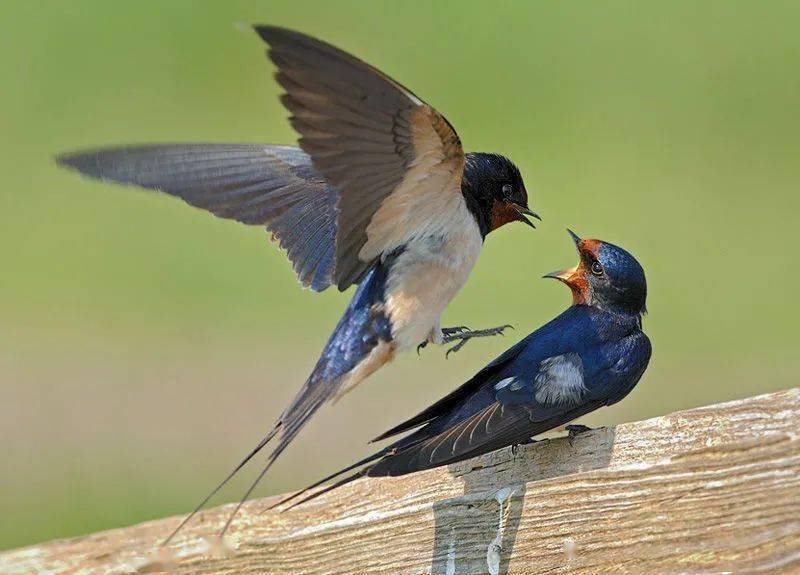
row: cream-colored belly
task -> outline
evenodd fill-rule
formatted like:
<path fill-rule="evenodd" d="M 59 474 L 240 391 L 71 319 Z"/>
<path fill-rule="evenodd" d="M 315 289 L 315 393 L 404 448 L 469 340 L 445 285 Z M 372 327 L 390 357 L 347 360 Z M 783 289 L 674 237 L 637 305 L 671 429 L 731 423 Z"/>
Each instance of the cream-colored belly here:
<path fill-rule="evenodd" d="M 388 279 L 385 299 L 392 325 L 393 340 L 399 352 L 416 346 L 424 341 L 440 342 L 441 334 L 438 320 L 445 308 L 463 286 L 476 262 L 482 245 L 482 239 L 471 215 L 469 220 L 461 220 L 448 235 L 416 239 L 411 241 L 395 263 Z"/>

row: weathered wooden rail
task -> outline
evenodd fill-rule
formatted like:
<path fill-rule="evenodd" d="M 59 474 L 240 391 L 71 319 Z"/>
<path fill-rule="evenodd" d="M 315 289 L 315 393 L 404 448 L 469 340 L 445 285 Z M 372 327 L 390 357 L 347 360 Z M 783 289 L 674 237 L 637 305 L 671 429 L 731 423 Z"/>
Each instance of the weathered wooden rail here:
<path fill-rule="evenodd" d="M 204 538 L 217 532 L 231 506 L 224 506 L 204 512 L 175 543 L 171 556 L 157 552 L 157 543 L 174 528 L 179 518 L 170 518 L 68 540 L 56 541 L 0 554 L 0 573 L 150 573 L 165 570 L 181 573 L 360 574 L 402 575 L 660 573 L 800 573 L 800 388 L 677 413 L 566 438 L 549 440 L 511 450 L 507 449 L 454 466 L 395 479 L 361 480 L 288 513 L 264 512 L 265 500 L 249 502 L 230 533 L 228 552 L 209 546 Z"/>

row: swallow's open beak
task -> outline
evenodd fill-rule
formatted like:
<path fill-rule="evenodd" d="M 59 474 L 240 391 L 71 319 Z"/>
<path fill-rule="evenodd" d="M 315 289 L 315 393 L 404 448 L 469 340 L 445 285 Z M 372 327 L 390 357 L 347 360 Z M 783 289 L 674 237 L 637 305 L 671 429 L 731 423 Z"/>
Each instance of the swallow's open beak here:
<path fill-rule="evenodd" d="M 547 278 L 556 279 L 564 283 L 572 288 L 576 288 L 576 280 L 580 274 L 579 270 L 579 266 L 575 266 L 575 267 L 564 270 L 552 272 L 542 277 Z M 575 233 L 571 229 L 566 229 L 575 244 L 576 248 L 580 251 L 580 246 L 582 239 Z"/>
<path fill-rule="evenodd" d="M 546 278 L 557 279 L 568 286 L 571 290 L 573 295 L 573 304 L 577 305 L 586 303 L 590 296 L 590 289 L 584 274 L 583 264 L 579 263 L 577 266 L 561 271 L 552 272 L 542 277 Z M 567 229 L 579 253 L 584 242 L 579 236 L 572 231 Z"/>
<path fill-rule="evenodd" d="M 568 285 L 569 286 L 573 286 L 574 280 L 578 274 L 578 267 L 574 267 L 565 270 L 557 271 L 549 273 L 542 277 L 545 278 L 556 279 Z"/>
<path fill-rule="evenodd" d="M 515 203 L 511 203 L 511 205 L 518 214 L 519 216 L 519 220 L 525 223 L 531 227 L 535 229 L 536 227 L 526 216 L 530 216 L 537 219 L 537 220 L 541 221 L 541 217 L 536 213 L 531 210 L 527 207 Z"/>
<path fill-rule="evenodd" d="M 576 247 L 579 248 L 580 244 L 582 240 L 578 235 L 568 228 L 567 231 L 571 237 Z"/>

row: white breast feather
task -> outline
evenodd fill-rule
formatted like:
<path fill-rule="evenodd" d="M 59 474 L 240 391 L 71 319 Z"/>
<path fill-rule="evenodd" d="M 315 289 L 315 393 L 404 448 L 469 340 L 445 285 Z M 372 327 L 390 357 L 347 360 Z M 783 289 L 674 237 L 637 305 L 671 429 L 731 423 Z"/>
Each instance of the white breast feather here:
<path fill-rule="evenodd" d="M 401 350 L 408 349 L 428 339 L 434 331 L 438 332 L 439 317 L 445 308 L 463 286 L 476 262 L 482 245 L 482 240 L 478 225 L 461 198 L 447 225 L 433 219 L 428 226 L 423 223 L 405 245 L 404 250 L 393 265 L 386 286 L 386 306 L 392 324 L 394 340 Z M 434 341 L 441 335 L 433 334 Z"/>
<path fill-rule="evenodd" d="M 571 404 L 578 403 L 586 390 L 584 382 L 582 363 L 579 354 L 570 353 L 545 359 L 540 364 L 540 370 L 534 379 L 535 389 L 535 398 L 539 403 L 548 404 Z"/>

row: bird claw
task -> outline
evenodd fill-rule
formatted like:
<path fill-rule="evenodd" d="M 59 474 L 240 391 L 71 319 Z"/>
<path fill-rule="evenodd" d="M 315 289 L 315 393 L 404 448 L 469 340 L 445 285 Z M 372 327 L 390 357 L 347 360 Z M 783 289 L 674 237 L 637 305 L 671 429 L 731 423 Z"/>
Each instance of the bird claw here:
<path fill-rule="evenodd" d="M 469 333 L 470 329 L 466 326 L 462 325 L 446 328 L 441 328 L 441 332 L 445 339 L 442 341 L 446 343 L 448 337 L 454 338 L 460 334 L 465 333 Z M 419 344 L 416 349 L 418 355 L 420 355 L 420 351 L 428 345 L 429 341 L 427 340 Z"/>
<path fill-rule="evenodd" d="M 480 330 L 470 330 L 464 326 L 442 329 L 443 336 L 443 343 L 450 343 L 456 341 L 458 342 L 447 350 L 445 355 L 447 359 L 451 353 L 458 352 L 471 339 L 479 337 L 488 337 L 498 335 L 503 335 L 506 329 L 514 329 L 512 325 L 508 324 L 498 327 Z"/>
<path fill-rule="evenodd" d="M 447 359 L 449 359 L 450 354 L 458 352 L 467 343 L 468 339 L 466 338 L 460 340 L 457 344 L 446 350 L 445 357 Z"/>
<path fill-rule="evenodd" d="M 441 328 L 442 335 L 446 337 L 451 336 L 470 331 L 470 330 L 467 326 L 461 325 L 462 326 L 457 326 L 446 328 Z"/>

